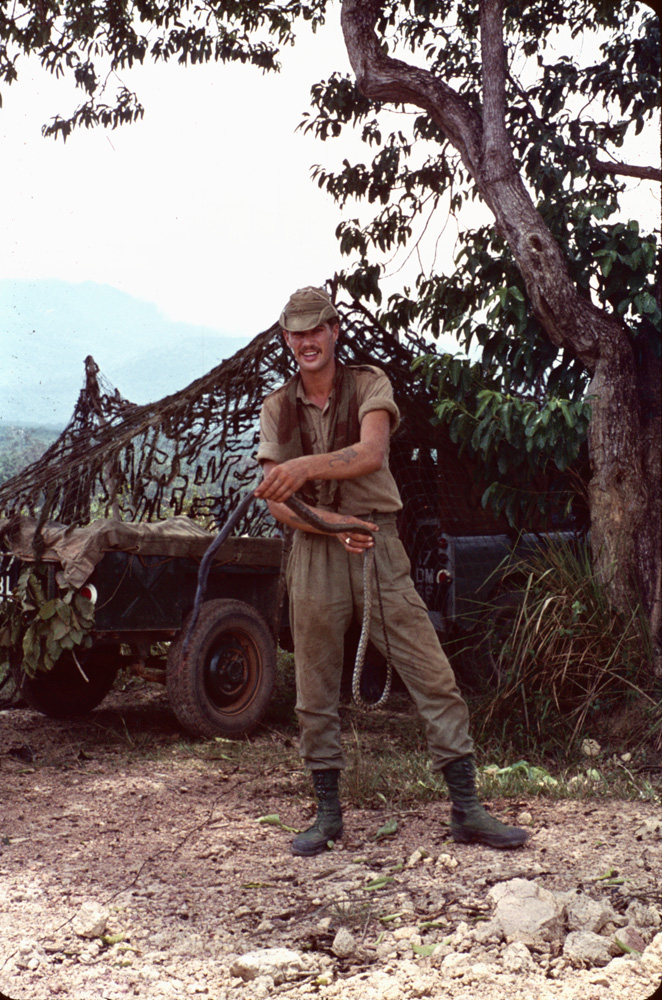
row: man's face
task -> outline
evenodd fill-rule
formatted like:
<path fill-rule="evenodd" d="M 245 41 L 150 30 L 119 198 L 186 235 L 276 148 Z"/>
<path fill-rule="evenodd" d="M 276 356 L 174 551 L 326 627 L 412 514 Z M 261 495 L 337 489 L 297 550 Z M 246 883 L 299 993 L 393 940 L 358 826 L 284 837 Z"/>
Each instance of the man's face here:
<path fill-rule="evenodd" d="M 283 336 L 297 363 L 301 372 L 314 373 L 321 373 L 334 365 L 334 349 L 339 333 L 339 327 L 338 323 L 323 322 L 313 329 L 299 332 L 283 330 Z"/>

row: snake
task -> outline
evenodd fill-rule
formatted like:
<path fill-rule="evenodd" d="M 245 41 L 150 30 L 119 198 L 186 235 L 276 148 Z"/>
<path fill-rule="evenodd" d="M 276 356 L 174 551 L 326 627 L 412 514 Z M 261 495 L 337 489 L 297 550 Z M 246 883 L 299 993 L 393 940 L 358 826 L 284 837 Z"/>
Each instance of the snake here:
<path fill-rule="evenodd" d="M 361 630 L 352 677 L 352 696 L 357 705 L 367 710 L 374 710 L 382 706 L 388 698 L 391 690 L 393 669 L 375 557 L 374 547 L 365 550 L 362 557 L 363 612 Z M 387 654 L 387 675 L 383 691 L 378 700 L 373 702 L 363 700 L 360 689 L 361 680 L 370 633 L 372 614 L 372 585 L 374 578 Z M 206 589 L 209 573 L 215 554 L 247 511 L 255 498 L 253 490 L 246 494 L 222 527 L 205 552 L 199 568 L 193 609 L 182 648 L 182 660 L 186 659 L 192 635 L 196 626 Z M 343 534 L 348 536 L 351 532 L 374 536 L 374 532 L 366 526 L 347 522 L 328 524 L 293 494 L 283 503 L 309 525 L 326 534 Z"/>

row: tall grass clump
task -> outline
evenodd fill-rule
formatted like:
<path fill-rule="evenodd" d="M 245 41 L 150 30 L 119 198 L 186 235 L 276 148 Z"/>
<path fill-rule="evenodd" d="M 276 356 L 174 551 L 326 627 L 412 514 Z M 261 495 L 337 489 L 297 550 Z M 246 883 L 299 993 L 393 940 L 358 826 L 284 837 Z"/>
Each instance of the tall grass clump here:
<path fill-rule="evenodd" d="M 638 606 L 623 616 L 609 604 L 605 590 L 592 571 L 590 555 L 586 543 L 550 544 L 508 568 L 509 594 L 499 596 L 484 617 L 488 624 L 485 639 L 490 647 L 497 688 L 485 709 L 484 734 L 518 732 L 522 749 L 528 752 L 543 744 L 555 743 L 566 751 L 582 736 L 592 735 L 616 742 L 647 743 L 659 750 L 662 746 L 662 713 L 654 687 L 661 684 L 654 676 L 651 644 L 646 619 Z M 517 590 L 511 586 L 514 579 L 518 581 Z"/>

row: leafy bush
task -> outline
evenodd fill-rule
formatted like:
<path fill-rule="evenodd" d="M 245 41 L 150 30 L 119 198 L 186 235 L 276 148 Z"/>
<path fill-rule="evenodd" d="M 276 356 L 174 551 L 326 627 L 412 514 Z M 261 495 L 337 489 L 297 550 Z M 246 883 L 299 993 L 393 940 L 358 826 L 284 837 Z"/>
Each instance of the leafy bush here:
<path fill-rule="evenodd" d="M 34 677 L 38 670 L 50 670 L 64 650 L 70 650 L 74 656 L 76 647 L 87 649 L 92 643 L 90 634 L 94 621 L 94 603 L 71 589 L 61 589 L 60 594 L 48 600 L 44 590 L 45 572 L 43 565 L 27 563 L 22 570 L 11 597 L 0 602 L 0 669 L 4 678 L 8 673 L 12 659 L 22 661 L 22 668 L 28 676 Z"/>
<path fill-rule="evenodd" d="M 562 744 L 566 750 L 582 735 L 592 732 L 604 734 L 621 713 L 627 711 L 639 732 L 630 731 L 627 736 L 643 742 L 656 734 L 660 743 L 662 712 L 651 692 L 658 681 L 654 676 L 652 651 L 646 620 L 639 607 L 633 607 L 627 616 L 619 615 L 609 604 L 605 590 L 593 574 L 587 544 L 571 545 L 554 543 L 520 563 L 510 566 L 507 578 L 520 580 L 519 590 L 512 590 L 507 629 L 505 625 L 504 605 L 497 598 L 491 608 L 492 639 L 498 687 L 486 708 L 484 733 L 499 731 L 503 737 L 506 727 L 521 750 L 541 749 L 541 745 Z"/>

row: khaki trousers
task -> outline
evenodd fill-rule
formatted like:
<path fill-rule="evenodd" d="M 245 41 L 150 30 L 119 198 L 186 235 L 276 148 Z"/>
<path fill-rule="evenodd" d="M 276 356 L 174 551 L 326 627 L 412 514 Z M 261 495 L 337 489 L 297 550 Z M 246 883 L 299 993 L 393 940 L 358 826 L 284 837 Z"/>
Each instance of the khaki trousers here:
<path fill-rule="evenodd" d="M 344 636 L 354 616 L 360 623 L 363 611 L 362 555 L 347 553 L 336 537 L 296 531 L 288 564 L 287 580 L 290 603 L 290 621 L 294 639 L 297 698 L 296 709 L 300 725 L 300 752 L 307 769 L 344 768 L 338 708 L 343 659 Z M 410 564 L 396 530 L 395 515 L 365 515 L 380 526 L 376 535 L 375 556 L 393 664 L 407 688 L 424 722 L 433 770 L 438 771 L 448 762 L 473 752 L 467 707 L 457 686 L 456 679 L 427 614 L 426 606 L 416 591 L 410 575 Z M 384 656 L 386 649 L 373 579 L 373 612 L 370 639 Z"/>

